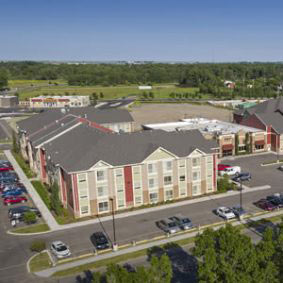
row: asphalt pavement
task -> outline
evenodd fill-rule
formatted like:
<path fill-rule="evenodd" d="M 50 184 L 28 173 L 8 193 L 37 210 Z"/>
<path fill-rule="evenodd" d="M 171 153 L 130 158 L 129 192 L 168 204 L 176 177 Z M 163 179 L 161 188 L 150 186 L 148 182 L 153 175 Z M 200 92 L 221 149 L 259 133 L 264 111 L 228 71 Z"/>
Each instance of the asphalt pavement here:
<path fill-rule="evenodd" d="M 89 251 L 93 251 L 93 246 L 90 240 L 92 233 L 96 231 L 102 230 L 102 224 L 111 239 L 113 239 L 113 229 L 111 220 L 91 225 L 34 236 L 16 236 L 8 235 L 4 232 L 11 227 L 4 222 L 8 215 L 5 214 L 2 207 L 0 209 L 1 223 L 5 223 L 0 227 L 0 239 L 1 243 L 0 258 L 1 265 L 0 272 L 0 282 L 32 282 L 33 277 L 27 274 L 25 263 L 32 254 L 29 250 L 29 246 L 32 240 L 36 238 L 42 238 L 46 240 L 48 245 L 53 241 L 58 239 L 62 240 L 69 245 L 73 254 L 76 255 Z M 134 216 L 130 216 L 116 220 L 116 232 L 117 242 L 121 244 L 136 240 L 154 237 L 163 233 L 155 226 L 155 221 L 180 213 L 191 218 L 192 222 L 196 225 L 202 225 L 221 221 L 212 211 L 219 206 L 232 206 L 239 203 L 239 195 L 234 196 L 186 205 L 182 205 L 172 208 Z M 245 157 L 235 160 L 226 160 L 225 163 L 241 165 L 244 171 L 248 170 L 252 175 L 251 186 L 271 185 L 271 189 L 247 193 L 243 195 L 243 206 L 249 212 L 261 211 L 253 205 L 253 202 L 270 194 L 279 192 L 283 192 L 282 185 L 283 173 L 275 168 L 279 167 L 276 165 L 263 167 L 259 164 L 265 161 L 273 160 L 277 157 L 272 154 L 250 157 Z M 65 279 L 61 282 L 68 282 L 69 279 Z M 38 279 L 36 282 L 46 282 Z"/>

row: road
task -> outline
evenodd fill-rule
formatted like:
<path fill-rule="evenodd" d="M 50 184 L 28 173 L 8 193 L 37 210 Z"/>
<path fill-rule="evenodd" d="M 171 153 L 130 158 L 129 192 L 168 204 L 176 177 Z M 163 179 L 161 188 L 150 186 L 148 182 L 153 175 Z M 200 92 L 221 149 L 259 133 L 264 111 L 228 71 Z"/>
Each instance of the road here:
<path fill-rule="evenodd" d="M 32 240 L 38 238 L 45 239 L 48 245 L 54 240 L 61 239 L 69 245 L 73 254 L 76 255 L 93 250 L 93 246 L 91 242 L 90 237 L 94 231 L 102 230 L 102 226 L 108 234 L 111 240 L 113 238 L 112 221 L 107 221 L 102 224 L 97 224 L 66 230 L 49 233 L 39 236 L 13 236 L 5 234 L 5 230 L 9 229 L 9 224 L 7 220 L 6 208 L 1 207 L 0 210 L 1 223 L 3 223 L 0 228 L 0 239 L 1 243 L 6 243 L 1 245 L 0 256 L 1 267 L 0 272 L 0 282 L 32 282 L 32 276 L 27 274 L 25 267 L 25 263 L 30 256 L 29 246 Z M 181 205 L 177 207 L 129 217 L 116 220 L 116 229 L 117 240 L 119 244 L 142 239 L 154 237 L 162 233 L 155 225 L 155 221 L 180 213 L 189 216 L 195 225 L 202 225 L 217 222 L 221 219 L 211 212 L 218 206 L 231 206 L 239 203 L 239 196 L 233 196 L 220 199 L 186 205 Z M 238 164 L 245 170 L 249 169 L 253 177 L 251 183 L 253 186 L 260 185 L 271 185 L 271 189 L 264 191 L 259 191 L 243 194 L 243 204 L 246 210 L 250 212 L 260 211 L 252 203 L 257 200 L 270 194 L 282 191 L 282 182 L 283 176 L 282 172 L 276 170 L 276 166 L 261 167 L 259 164 L 263 161 L 274 159 L 275 155 L 263 155 L 250 158 L 242 158 L 237 160 L 225 161 L 225 163 Z M 68 282 L 65 278 L 62 282 Z M 34 282 L 42 282 L 38 280 Z"/>

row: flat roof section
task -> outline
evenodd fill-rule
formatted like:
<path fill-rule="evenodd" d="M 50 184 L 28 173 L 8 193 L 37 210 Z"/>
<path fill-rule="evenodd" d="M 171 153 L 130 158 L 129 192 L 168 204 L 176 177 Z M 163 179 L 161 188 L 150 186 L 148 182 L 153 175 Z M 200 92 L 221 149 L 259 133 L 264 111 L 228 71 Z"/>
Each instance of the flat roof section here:
<path fill-rule="evenodd" d="M 245 132 L 251 132 L 253 133 L 258 132 L 262 132 L 262 130 L 255 128 L 227 122 L 221 121 L 215 119 L 211 120 L 204 118 L 193 118 L 191 119 L 183 119 L 177 122 L 162 123 L 154 124 L 147 124 L 143 125 L 143 129 L 149 129 L 153 130 L 157 129 L 167 131 L 169 132 L 174 131 L 183 131 L 199 129 L 203 134 L 233 134 L 238 133 L 241 129 Z"/>

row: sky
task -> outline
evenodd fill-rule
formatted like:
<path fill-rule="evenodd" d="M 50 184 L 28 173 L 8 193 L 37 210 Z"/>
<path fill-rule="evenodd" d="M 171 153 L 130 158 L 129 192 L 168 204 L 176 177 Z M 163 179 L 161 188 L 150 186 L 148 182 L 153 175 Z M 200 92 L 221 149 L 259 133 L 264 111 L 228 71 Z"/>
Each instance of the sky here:
<path fill-rule="evenodd" d="M 283 61 L 283 0 L 277 0 L 0 0 L 0 60 L 39 60 L 72 61 L 105 61 L 122 60 L 133 61 L 142 60 L 165 61 L 215 62 L 262 61 Z"/>

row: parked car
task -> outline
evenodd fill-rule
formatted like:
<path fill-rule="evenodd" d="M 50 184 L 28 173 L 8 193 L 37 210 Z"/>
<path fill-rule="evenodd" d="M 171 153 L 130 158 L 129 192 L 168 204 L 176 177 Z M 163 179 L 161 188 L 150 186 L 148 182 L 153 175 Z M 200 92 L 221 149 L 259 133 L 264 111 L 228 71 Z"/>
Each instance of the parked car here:
<path fill-rule="evenodd" d="M 18 190 L 12 190 L 2 193 L 2 198 L 4 198 L 8 196 L 18 196 L 23 194 L 25 192 L 21 189 L 16 189 Z"/>
<path fill-rule="evenodd" d="M 37 208 L 33 207 L 25 206 L 17 206 L 19 207 L 11 208 L 9 209 L 8 214 L 9 218 L 20 218 L 26 212 L 31 211 L 35 213 L 37 217 L 41 217 L 41 213 L 40 212 Z"/>
<path fill-rule="evenodd" d="M 24 196 L 8 196 L 3 199 L 3 204 L 5 205 L 9 205 L 19 203 L 24 203 L 28 201 L 28 199 Z"/>
<path fill-rule="evenodd" d="M 226 174 L 230 176 L 238 174 L 242 173 L 241 172 L 241 168 L 238 166 L 235 166 L 226 168 L 222 171 L 220 171 L 220 175 L 223 176 Z"/>
<path fill-rule="evenodd" d="M 233 167 L 231 165 L 225 164 L 218 164 L 218 171 L 222 171 L 226 169 L 227 168 Z"/>
<path fill-rule="evenodd" d="M 25 187 L 21 186 L 20 186 L 17 184 L 12 184 L 5 186 L 2 190 L 3 194 L 4 193 L 8 191 L 15 190 L 21 190 L 25 192 L 26 192 L 26 191 Z"/>
<path fill-rule="evenodd" d="M 5 164 L 0 164 L 0 172 L 7 171 L 13 171 L 14 169 L 11 165 Z"/>
<path fill-rule="evenodd" d="M 276 207 L 276 206 L 271 203 L 271 202 L 266 199 L 260 199 L 260 200 L 254 203 L 254 205 L 255 205 L 260 208 L 268 211 L 272 211 L 277 208 Z"/>
<path fill-rule="evenodd" d="M 235 206 L 231 208 L 233 212 L 237 217 L 241 217 L 247 213 L 240 205 L 236 205 L 238 206 Z"/>
<path fill-rule="evenodd" d="M 176 222 L 176 221 L 173 220 L 169 218 L 168 219 L 164 219 L 156 222 L 157 226 L 165 232 L 168 233 L 172 234 L 177 232 L 180 231 L 180 228 Z"/>
<path fill-rule="evenodd" d="M 180 228 L 184 230 L 187 230 L 193 227 L 192 223 L 190 219 L 179 214 L 177 215 L 172 217 L 169 219 L 175 221 Z"/>
<path fill-rule="evenodd" d="M 270 203 L 279 208 L 282 208 L 283 206 L 283 198 L 280 197 L 280 194 L 279 196 L 275 195 L 270 195 L 272 196 L 267 196 L 266 198 Z"/>
<path fill-rule="evenodd" d="M 91 239 L 92 243 L 94 244 L 95 248 L 99 250 L 106 249 L 110 247 L 109 242 L 106 236 L 103 232 L 96 232 L 92 234 Z"/>
<path fill-rule="evenodd" d="M 218 207 L 216 210 L 216 214 L 221 217 L 227 220 L 230 219 L 235 218 L 236 216 L 232 210 L 230 208 L 226 207 Z"/>
<path fill-rule="evenodd" d="M 233 177 L 232 180 L 236 182 L 246 181 L 250 181 L 251 179 L 251 174 L 247 172 L 243 173 L 240 173 Z"/>
<path fill-rule="evenodd" d="M 282 165 L 278 167 L 278 170 L 283 171 L 283 165 Z"/>
<path fill-rule="evenodd" d="M 50 249 L 53 254 L 59 259 L 67 257 L 69 257 L 71 254 L 69 247 L 64 243 L 61 241 L 54 241 L 53 243 L 52 241 L 51 247 Z"/>

